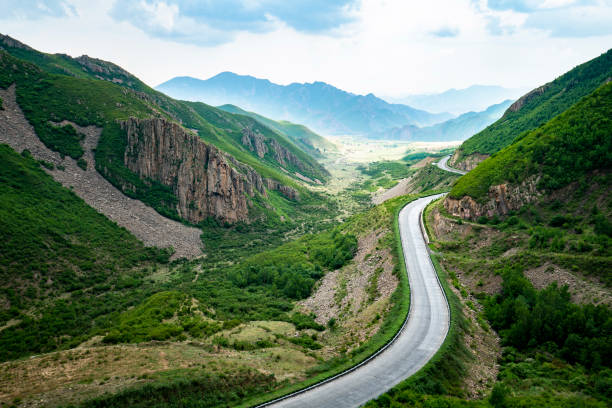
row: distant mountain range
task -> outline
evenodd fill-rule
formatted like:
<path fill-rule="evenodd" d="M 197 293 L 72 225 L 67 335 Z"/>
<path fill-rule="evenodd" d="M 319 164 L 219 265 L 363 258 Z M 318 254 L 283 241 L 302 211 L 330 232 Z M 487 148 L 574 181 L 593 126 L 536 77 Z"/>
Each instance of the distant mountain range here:
<path fill-rule="evenodd" d="M 379 133 L 372 137 L 389 140 L 418 141 L 462 141 L 468 138 L 482 130 L 500 118 L 508 107 L 512 104 L 512 100 L 508 100 L 491 106 L 485 110 L 480 112 L 471 112 L 465 113 L 457 117 L 435 125 L 421 128 L 413 125 L 408 125 Z"/>
<path fill-rule="evenodd" d="M 276 84 L 264 79 L 239 75 L 229 72 L 224 72 L 206 80 L 189 77 L 176 77 L 155 88 L 175 98 L 194 101 L 202 101 L 208 104 L 217 105 L 234 104 L 248 111 L 253 111 L 276 120 L 286 120 L 304 124 L 319 133 L 338 134 L 368 135 L 404 125 L 428 126 L 450 119 L 452 115 L 445 113 L 434 114 L 405 105 L 389 103 L 371 94 L 365 95 L 357 95 L 341 90 L 323 82 L 305 83 L 294 83 L 286 86 Z"/>
<path fill-rule="evenodd" d="M 508 99 L 518 99 L 527 89 L 510 89 L 499 86 L 479 85 L 474 85 L 464 89 L 450 89 L 444 92 L 436 94 L 429 94 L 411 95 L 400 98 L 385 97 L 384 99 L 392 103 L 400 103 L 407 104 L 413 107 L 431 112 L 449 112 L 456 115 L 468 112 L 477 112 L 485 110 L 490 106 L 501 102 Z"/>

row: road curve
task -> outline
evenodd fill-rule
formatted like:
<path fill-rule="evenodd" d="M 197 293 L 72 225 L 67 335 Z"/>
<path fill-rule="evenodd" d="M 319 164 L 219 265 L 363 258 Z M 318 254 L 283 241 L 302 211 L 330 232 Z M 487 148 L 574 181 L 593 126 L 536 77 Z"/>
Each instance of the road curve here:
<path fill-rule="evenodd" d="M 447 300 L 439 282 L 428 252 L 421 228 L 421 215 L 425 207 L 432 201 L 443 195 L 439 194 L 418 199 L 408 204 L 400 211 L 399 218 L 400 233 L 411 293 L 409 315 L 402 328 L 392 343 L 377 355 L 354 369 L 304 391 L 264 405 L 279 408 L 307 407 L 326 408 L 341 408 L 358 407 L 375 398 L 415 373 L 430 360 L 442 344 L 447 334 L 450 323 L 450 312 Z"/>
<path fill-rule="evenodd" d="M 448 165 L 448 161 L 452 155 L 448 155 L 439 160 L 436 164 L 440 169 L 450 172 L 463 175 L 467 173 L 467 172 L 449 167 Z"/>

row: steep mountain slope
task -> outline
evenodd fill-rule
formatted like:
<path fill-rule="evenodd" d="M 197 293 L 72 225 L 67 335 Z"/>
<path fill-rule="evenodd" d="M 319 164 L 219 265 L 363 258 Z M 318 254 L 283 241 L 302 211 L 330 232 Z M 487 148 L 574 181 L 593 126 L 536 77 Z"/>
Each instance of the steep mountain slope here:
<path fill-rule="evenodd" d="M 423 127 L 418 127 L 413 125 L 409 125 L 398 128 L 394 128 L 384 132 L 379 133 L 375 136 L 380 139 L 393 140 L 428 141 L 451 141 L 464 140 L 483 129 L 500 118 L 506 109 L 511 105 L 512 101 L 507 100 L 498 104 L 490 106 L 485 110 L 481 112 L 471 112 L 465 113 L 457 117 L 431 126 Z"/>
<path fill-rule="evenodd" d="M 432 114 L 403 105 L 387 103 L 371 94 L 363 96 L 349 93 L 322 82 L 301 84 L 295 83 L 285 86 L 278 85 L 266 80 L 225 72 L 206 80 L 187 77 L 176 77 L 158 86 L 157 89 L 176 98 L 205 102 L 213 105 L 234 104 L 248 110 L 252 110 L 276 119 L 283 119 L 305 124 L 319 133 L 350 134 L 365 134 L 408 124 L 427 126 L 449 118 L 449 114 Z"/>
<path fill-rule="evenodd" d="M 449 112 L 458 115 L 472 111 L 481 111 L 492 105 L 498 104 L 505 100 L 509 99 L 514 100 L 524 93 L 517 89 L 510 89 L 499 86 L 487 85 L 473 85 L 464 89 L 450 89 L 441 93 L 433 94 L 410 95 L 402 98 L 384 98 L 387 100 L 397 103 L 402 103 L 431 112 Z"/>
<path fill-rule="evenodd" d="M 89 79 L 97 76 L 87 71 L 88 63 L 82 68 L 83 74 L 77 70 L 86 59 L 40 53 L 7 37 L 1 37 L 3 48 L 34 61 L 42 61 L 42 68 L 57 69 L 58 58 L 73 69 L 55 75 L 0 50 L 0 87 L 5 88 L 15 84 L 17 102 L 39 138 L 50 149 L 78 161 L 86 151 L 79 127 L 94 126 L 100 130 L 99 141 L 91 147 L 95 152 L 95 169 L 126 195 L 142 201 L 167 217 L 198 223 L 210 216 L 229 222 L 248 221 L 276 214 L 280 201 L 269 196 L 269 192 L 277 191 L 286 199 L 305 204 L 314 196 L 300 184 L 303 180 L 324 181 L 328 175 L 325 169 L 288 139 L 251 118 L 231 114 L 203 104 L 189 104 L 174 100 L 149 88 L 113 64 L 97 61 L 101 67 L 110 67 L 110 77 Z M 206 118 L 216 118 L 215 125 Z M 123 75 L 122 79 L 113 75 Z"/>
<path fill-rule="evenodd" d="M 370 408 L 396 406 L 425 407 L 543 407 L 562 408 L 570 406 L 601 407 L 610 405 L 612 350 L 612 275 L 612 154 L 612 82 L 603 85 L 564 112 L 531 132 L 525 132 L 509 146 L 494 154 L 458 180 L 448 196 L 425 210 L 424 223 L 431 240 L 430 246 L 443 277 L 448 276 L 459 302 L 457 335 L 448 337 L 438 359 L 420 376 L 413 377 L 365 406 Z"/>
<path fill-rule="evenodd" d="M 7 360 L 31 352 L 43 352 L 78 343 L 84 329 L 92 327 L 92 319 L 109 312 L 120 305 L 109 302 L 106 309 L 79 309 L 82 298 L 76 302 L 64 297 L 64 301 L 50 302 L 50 309 L 40 318 L 19 313 L 45 301 L 61 297 L 67 293 L 93 287 L 99 301 L 109 300 L 114 286 L 115 296 L 126 286 L 138 284 L 142 275 L 137 269 L 168 260 L 170 251 L 146 248 L 138 239 L 94 210 L 73 193 L 53 180 L 26 150 L 21 156 L 6 145 L 0 145 L 0 276 L 4 282 L 0 295 L 0 322 L 4 327 L 0 339 L 0 360 Z M 18 319 L 5 326 L 10 319 Z M 59 338 L 59 334 L 64 335 L 63 341 Z"/>
<path fill-rule="evenodd" d="M 512 104 L 499 120 L 464 142 L 452 158 L 450 164 L 465 170 L 473 168 L 477 162 L 511 144 L 514 139 L 524 132 L 533 130 L 567 109 L 583 97 L 587 95 L 612 78 L 612 49 L 600 56 L 577 67 L 557 78 L 553 81 L 531 91 Z"/>
<path fill-rule="evenodd" d="M 254 119 L 272 129 L 286 136 L 292 140 L 303 150 L 316 157 L 321 157 L 326 152 L 332 152 L 337 151 L 337 147 L 326 139 L 314 132 L 304 125 L 297 124 L 287 121 L 276 121 L 253 112 L 246 111 L 234 105 L 223 105 L 218 108 L 231 113 L 248 116 Z"/>
<path fill-rule="evenodd" d="M 468 174 L 459 179 L 451 191 L 445 205 L 449 211 L 455 215 L 467 218 L 482 216 L 505 215 L 512 211 L 519 210 L 522 206 L 548 196 L 571 184 L 588 187 L 600 175 L 606 179 L 612 166 L 612 83 L 608 83 L 584 98 L 568 110 L 537 129 L 523 134 L 511 145 L 484 161 Z"/>

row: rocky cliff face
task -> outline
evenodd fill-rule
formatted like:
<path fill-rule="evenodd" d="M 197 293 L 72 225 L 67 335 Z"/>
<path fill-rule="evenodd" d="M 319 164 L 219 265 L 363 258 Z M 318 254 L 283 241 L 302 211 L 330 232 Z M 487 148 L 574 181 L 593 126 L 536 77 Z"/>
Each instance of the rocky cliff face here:
<path fill-rule="evenodd" d="M 290 164 L 303 171 L 305 170 L 305 164 L 295 155 L 276 140 L 271 138 L 267 138 L 259 133 L 251 131 L 253 130 L 246 128 L 242 130 L 243 135 L 241 140 L 242 144 L 262 158 L 269 152 L 270 152 L 276 161 L 283 166 Z"/>
<path fill-rule="evenodd" d="M 142 177 L 152 179 L 172 188 L 178 200 L 177 211 L 180 217 L 192 222 L 197 223 L 210 216 L 232 223 L 238 221 L 249 221 L 248 214 L 249 205 L 247 196 L 253 197 L 256 192 L 266 195 L 265 188 L 278 190 L 291 199 L 298 199 L 300 195 L 296 191 L 273 180 L 265 179 L 247 165 L 238 162 L 215 147 L 205 143 L 196 135 L 187 131 L 178 124 L 157 118 L 145 119 L 130 118 L 120 124 L 127 137 L 127 145 L 124 157 L 124 164 L 132 171 Z"/>
<path fill-rule="evenodd" d="M 474 169 L 478 164 L 490 156 L 486 155 L 477 153 L 464 157 L 461 156 L 461 150 L 457 149 L 449 160 L 448 164 L 452 167 L 465 171 L 470 171 Z"/>
<path fill-rule="evenodd" d="M 444 204 L 445 208 L 453 215 L 461 217 L 464 219 L 473 219 L 481 216 L 492 217 L 496 215 L 502 216 L 507 214 L 511 211 L 516 211 L 526 204 L 534 202 L 543 194 L 536 187 L 538 179 L 535 176 L 524 181 L 519 185 L 503 184 L 490 187 L 487 200 L 481 203 L 469 196 L 465 196 L 460 199 L 456 199 L 449 197 L 445 199 Z"/>
<path fill-rule="evenodd" d="M 516 112 L 520 110 L 524 105 L 533 99 L 541 95 L 549 88 L 549 84 L 547 84 L 534 89 L 520 98 L 509 107 L 508 111 L 512 112 Z"/>

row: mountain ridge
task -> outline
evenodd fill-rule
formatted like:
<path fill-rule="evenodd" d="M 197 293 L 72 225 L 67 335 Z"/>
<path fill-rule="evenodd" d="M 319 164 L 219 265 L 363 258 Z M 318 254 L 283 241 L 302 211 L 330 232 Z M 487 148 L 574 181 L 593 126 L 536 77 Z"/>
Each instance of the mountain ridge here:
<path fill-rule="evenodd" d="M 462 114 L 455 118 L 430 126 L 420 128 L 413 125 L 407 125 L 400 128 L 394 128 L 376 135 L 381 139 L 423 141 L 462 141 L 483 129 L 501 117 L 504 112 L 511 104 L 512 100 L 507 100 L 502 102 L 488 107 L 484 110 L 479 112 L 469 112 Z"/>
<path fill-rule="evenodd" d="M 307 125 L 318 133 L 347 134 L 357 134 L 366 135 L 373 132 L 410 123 L 420 125 L 430 125 L 449 118 L 450 114 L 433 114 L 401 104 L 390 104 L 372 94 L 358 95 L 342 90 L 319 80 L 311 83 L 294 83 L 287 85 L 279 85 L 267 80 L 245 75 L 240 75 L 227 71 L 205 80 L 189 77 L 175 77 L 155 87 L 175 98 L 205 102 L 214 105 L 222 105 L 229 104 L 236 105 L 247 111 L 254 111 L 277 120 L 287 120 Z"/>

